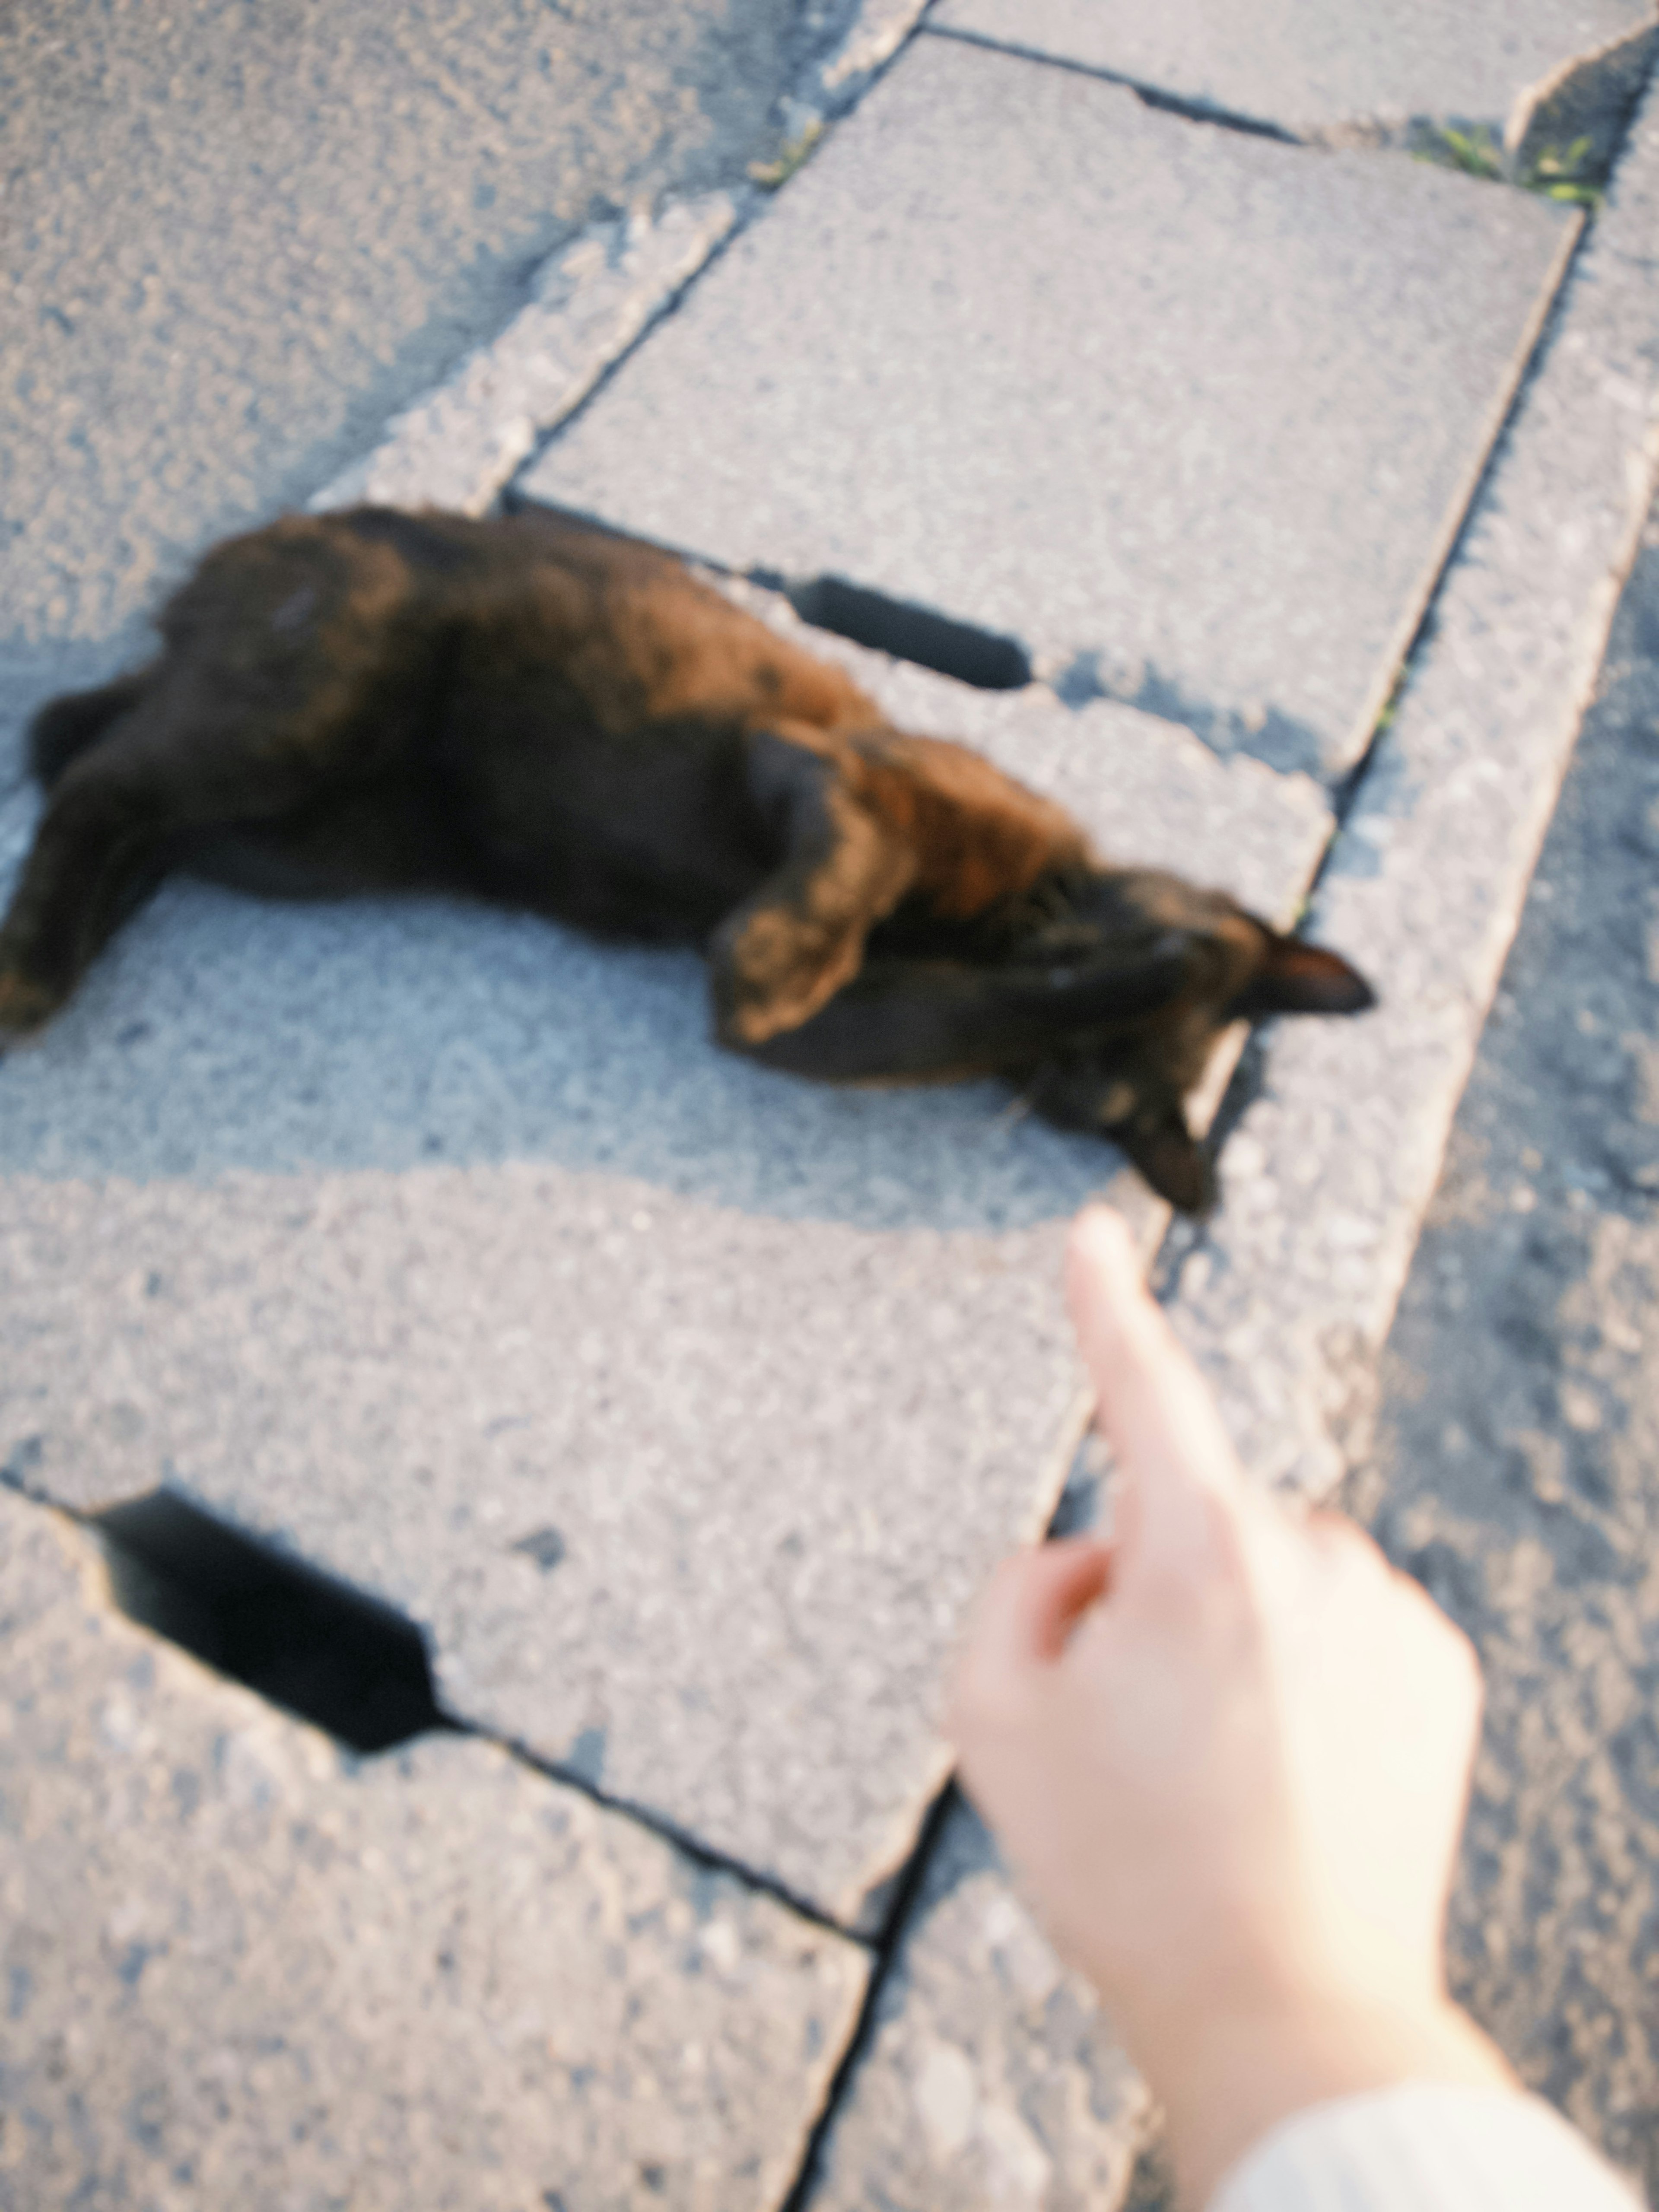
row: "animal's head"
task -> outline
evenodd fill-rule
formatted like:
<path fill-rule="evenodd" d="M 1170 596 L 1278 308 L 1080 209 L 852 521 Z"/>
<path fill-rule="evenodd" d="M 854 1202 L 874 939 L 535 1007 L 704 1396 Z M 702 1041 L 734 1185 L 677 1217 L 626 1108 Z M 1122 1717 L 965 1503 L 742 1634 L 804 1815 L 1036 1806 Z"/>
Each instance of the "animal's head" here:
<path fill-rule="evenodd" d="M 1182 1211 L 1201 1213 L 1213 1200 L 1212 1163 L 1189 1130 L 1183 1101 L 1201 1076 L 1218 1033 L 1233 1023 L 1291 1013 L 1352 1014 L 1372 1006 L 1376 997 L 1364 978 L 1339 954 L 1274 930 L 1227 896 L 1153 871 L 1103 871 L 1091 878 L 1074 879 L 1050 924 L 1052 946 L 1077 975 L 1079 999 L 1088 977 L 1139 938 L 1168 981 L 1150 1008 L 1125 1005 L 1116 1018 L 1085 1020 L 1055 1046 L 1036 1073 L 1031 1103 L 1050 1120 L 1109 1135 L 1125 1150 L 1154 1189 Z"/>
<path fill-rule="evenodd" d="M 833 1081 L 939 1079 L 999 1073 L 1026 1085 L 1032 1105 L 1059 1124 L 1109 1136 L 1123 1146 L 1155 1188 L 1182 1210 L 1202 1211 L 1212 1193 L 1209 1165 L 1188 1129 L 1183 1101 L 1201 1077 L 1216 1034 L 1231 1022 L 1283 1012 L 1356 1012 L 1372 1002 L 1369 986 L 1340 957 L 1276 932 L 1225 896 L 1152 871 L 1060 870 L 967 924 L 906 912 L 872 933 L 863 969 L 808 1021 L 749 1049 L 766 1065 Z"/>

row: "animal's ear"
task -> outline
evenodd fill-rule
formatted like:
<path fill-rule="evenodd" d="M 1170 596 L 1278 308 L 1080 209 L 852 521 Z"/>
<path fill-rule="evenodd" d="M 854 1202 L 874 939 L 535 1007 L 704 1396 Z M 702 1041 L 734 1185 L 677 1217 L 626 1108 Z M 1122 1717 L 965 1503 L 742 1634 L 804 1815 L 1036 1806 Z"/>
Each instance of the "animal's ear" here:
<path fill-rule="evenodd" d="M 1140 1114 L 1127 1122 L 1109 1128 L 1109 1133 L 1122 1148 L 1154 1191 L 1180 1211 L 1190 1214 L 1207 1213 L 1215 1199 L 1212 1167 L 1205 1152 L 1189 1134 L 1182 1109 L 1176 1104 L 1158 1117 Z"/>
<path fill-rule="evenodd" d="M 1278 1013 L 1345 1014 L 1363 1012 L 1376 1004 L 1375 994 L 1366 980 L 1340 955 L 1298 939 L 1274 934 L 1270 939 L 1263 968 L 1227 1007 L 1227 1018 L 1255 1020 Z"/>

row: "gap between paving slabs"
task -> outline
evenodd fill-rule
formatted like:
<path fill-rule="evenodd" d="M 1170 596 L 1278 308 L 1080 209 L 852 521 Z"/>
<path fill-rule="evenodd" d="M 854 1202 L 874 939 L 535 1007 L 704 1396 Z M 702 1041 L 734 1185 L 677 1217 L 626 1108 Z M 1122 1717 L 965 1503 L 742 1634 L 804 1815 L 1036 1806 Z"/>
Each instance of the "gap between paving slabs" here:
<path fill-rule="evenodd" d="M 1655 38 L 1655 12 L 1648 0 L 1585 0 L 1568 10 L 1556 0 L 1488 0 L 1452 9 L 1417 0 L 1362 19 L 1339 0 L 1305 0 L 1266 11 L 1242 11 L 1185 0 L 1148 9 L 1130 0 L 939 0 L 927 28 L 1096 72 L 1186 112 L 1314 144 L 1391 146 L 1430 152 L 1489 147 L 1494 167 L 1514 179 L 1534 175 L 1542 157 L 1578 149 L 1574 173 L 1587 179 L 1604 174 L 1646 74 Z"/>
<path fill-rule="evenodd" d="M 344 1584 L 252 1540 L 164 1488 L 86 1516 L 104 1549 L 112 1596 L 126 1617 L 165 1636 L 210 1667 L 364 1754 L 386 1751 L 449 1725 L 435 1704 L 424 1642 L 412 1623 Z"/>

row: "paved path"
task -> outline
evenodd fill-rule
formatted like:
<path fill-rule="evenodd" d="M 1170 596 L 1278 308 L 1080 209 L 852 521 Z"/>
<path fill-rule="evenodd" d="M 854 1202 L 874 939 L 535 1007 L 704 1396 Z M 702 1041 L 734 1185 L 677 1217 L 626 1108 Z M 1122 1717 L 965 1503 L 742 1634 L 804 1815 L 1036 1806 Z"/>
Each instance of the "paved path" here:
<path fill-rule="evenodd" d="M 247 2203 L 316 2202 L 419 2178 L 424 2203 L 579 2203 L 813 2204 L 1082 2207 L 1121 2195 L 1147 2122 L 1143 2093 L 958 1807 L 927 1822 L 945 1771 L 937 1698 L 963 1606 L 994 1556 L 1091 1494 L 1054 1272 L 1063 1222 L 1112 1157 L 1012 1116 L 995 1088 L 834 1098 L 721 1059 L 705 1042 L 697 965 L 438 903 L 272 909 L 179 884 L 137 921 L 42 1045 L 0 1066 L 0 1466 L 13 1490 L 3 1617 L 25 1723 L 0 1753 L 30 1872 L 15 1917 L 1 2186 L 152 2194 L 211 2172 Z M 1653 40 L 1638 7 L 1470 16 L 1452 46 L 1351 47 L 1313 4 L 1261 16 L 1266 82 L 1194 15 L 1152 52 L 1127 10 L 976 6 L 878 0 L 797 23 L 780 7 L 687 11 L 620 65 L 586 9 L 307 30 L 295 74 L 207 16 L 182 48 L 109 40 L 56 53 L 26 125 L 71 185 L 22 232 L 15 394 L 61 408 L 64 435 L 15 441 L 13 708 L 119 647 L 151 583 L 205 537 L 286 500 L 559 498 L 677 544 L 787 629 L 848 581 L 886 596 L 886 653 L 818 634 L 905 722 L 970 738 L 1083 815 L 1105 848 L 1201 874 L 1350 951 L 1382 986 L 1377 1016 L 1262 1039 L 1227 1103 L 1221 1212 L 1166 1243 L 1163 1279 L 1262 1478 L 1324 1488 L 1364 1446 L 1379 1354 L 1652 482 L 1659 112 L 1629 113 Z M 177 211 L 148 250 L 167 315 L 104 282 L 84 115 L 102 85 L 143 192 Z M 397 1737 L 386 1700 L 463 1726 L 359 1765 L 111 1613 L 91 1540 L 64 1514 L 102 1515 L 126 1608 L 361 1745 Z M 1587 115 L 1617 174 L 1594 225 L 1547 184 L 1553 131 Z M 191 1903 L 230 1845 L 245 1855 L 236 1920 Z M 966 682 L 975 633 L 1034 679 L 1005 692 Z M 166 121 L 186 97 L 228 126 L 176 159 Z M 489 2063 L 458 2090 L 457 2021 L 485 2023 Z M 99 1903 L 54 1967 L 66 1880 Z M 224 1935 L 231 1925 L 327 1931 L 295 1951 Z M 21 789 L 0 813 L 0 855 L 28 834 Z M 1121 1176 L 1150 1250 L 1166 1218 Z M 113 1859 L 85 1840 L 122 1819 L 133 1848 Z M 967 626 L 942 654 L 917 606 Z"/>
<path fill-rule="evenodd" d="M 1654 1556 L 1659 1516 L 1659 995 L 1654 866 L 1659 831 L 1659 514 L 1650 522 L 1455 1129 L 1445 1170 L 1389 1350 L 1380 1448 L 1351 1493 L 1394 1556 L 1422 1577 L 1478 1641 L 1489 1679 L 1486 1733 L 1453 1925 L 1458 1988 L 1532 2080 L 1659 2194 L 1659 2030 L 1650 1997 L 1659 1913 L 1659 1597 Z"/>

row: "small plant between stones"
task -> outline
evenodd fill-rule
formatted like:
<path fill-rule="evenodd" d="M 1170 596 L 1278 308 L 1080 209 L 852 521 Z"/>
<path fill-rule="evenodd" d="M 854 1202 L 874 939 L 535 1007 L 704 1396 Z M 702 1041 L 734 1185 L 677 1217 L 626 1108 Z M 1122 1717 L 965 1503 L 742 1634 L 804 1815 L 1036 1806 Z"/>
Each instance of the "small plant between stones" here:
<path fill-rule="evenodd" d="M 805 162 L 823 135 L 824 125 L 822 118 L 813 118 L 782 146 L 776 157 L 769 162 L 753 162 L 749 165 L 748 174 L 751 181 L 766 191 L 775 191 L 789 180 Z"/>
<path fill-rule="evenodd" d="M 1479 126 L 1466 131 L 1449 125 L 1434 129 L 1425 143 L 1414 149 L 1418 158 L 1454 168 L 1465 174 L 1489 180 L 1501 180 L 1503 174 L 1502 150 L 1496 134 L 1489 127 Z"/>
<path fill-rule="evenodd" d="M 1587 135 L 1576 141 L 1565 153 L 1553 146 L 1543 149 L 1522 181 L 1529 188 L 1540 192 L 1547 198 L 1590 209 L 1599 206 L 1605 194 L 1590 173 L 1593 140 Z"/>
<path fill-rule="evenodd" d="M 1567 148 L 1547 145 L 1521 173 L 1511 179 L 1498 134 L 1489 126 L 1476 126 L 1466 131 L 1448 125 L 1435 127 L 1413 150 L 1416 157 L 1488 181 L 1512 181 L 1543 198 L 1592 210 L 1599 206 L 1605 194 L 1594 173 L 1594 143 L 1589 136 L 1582 137 Z"/>

